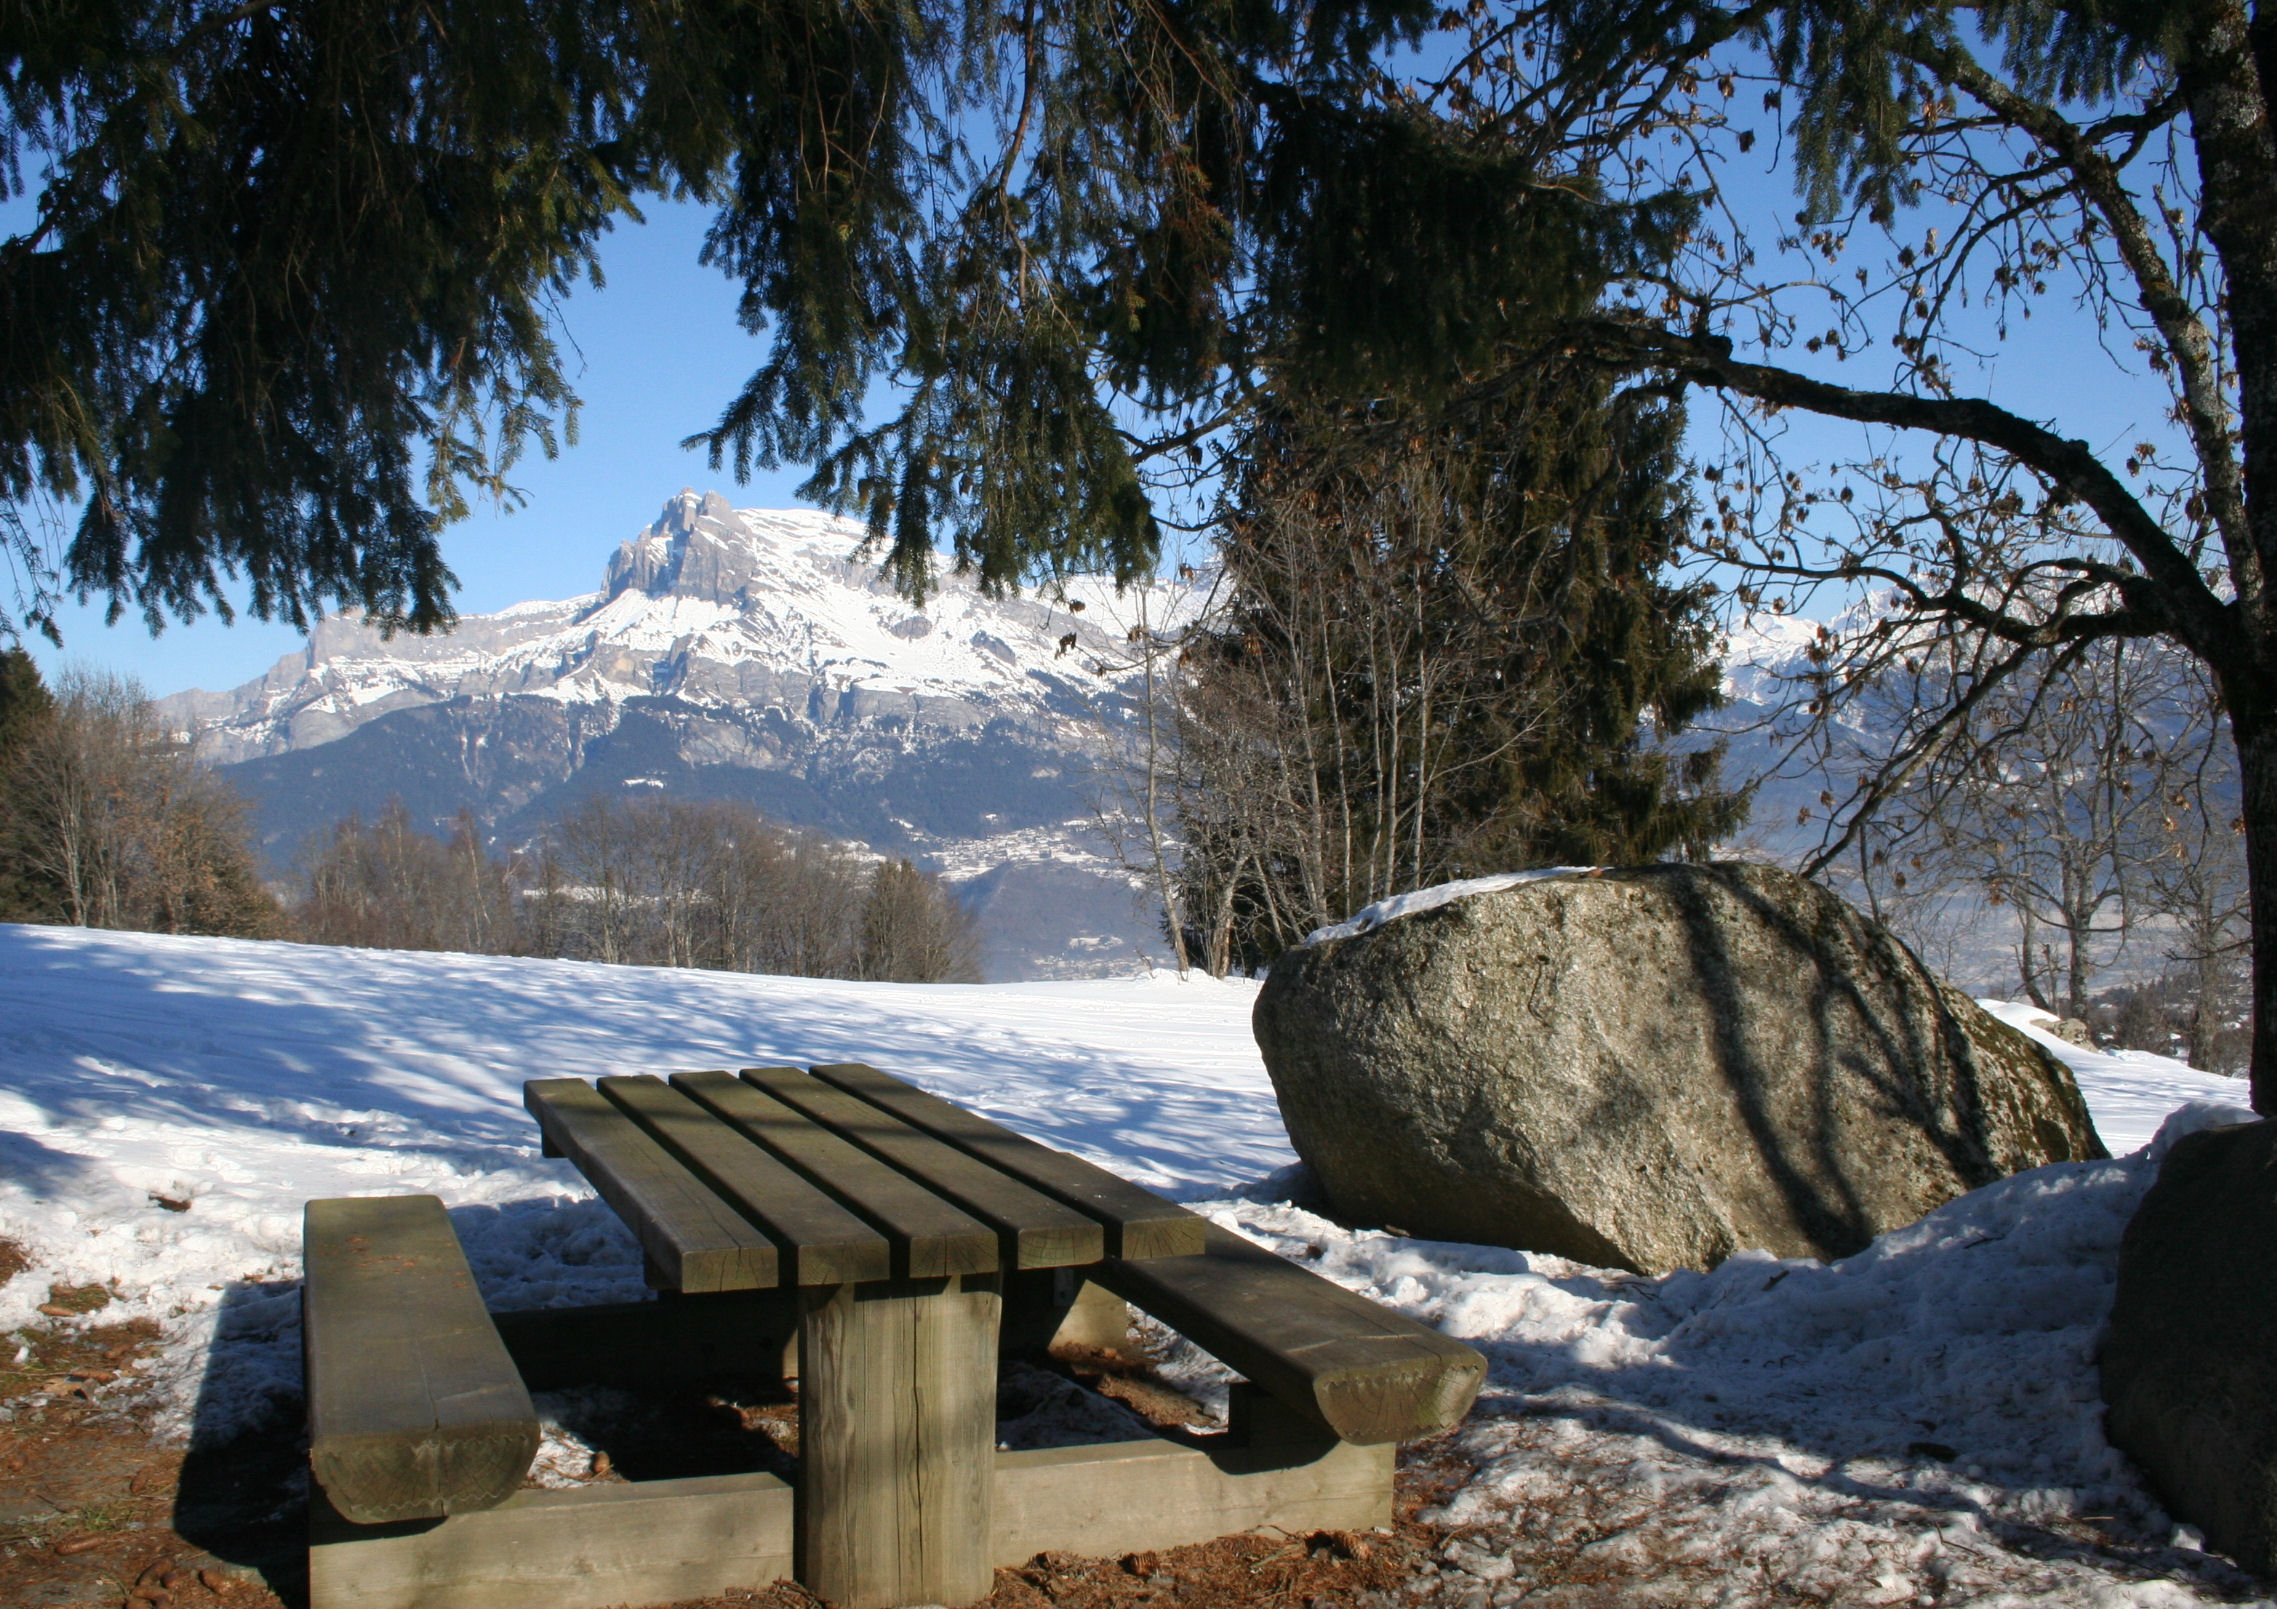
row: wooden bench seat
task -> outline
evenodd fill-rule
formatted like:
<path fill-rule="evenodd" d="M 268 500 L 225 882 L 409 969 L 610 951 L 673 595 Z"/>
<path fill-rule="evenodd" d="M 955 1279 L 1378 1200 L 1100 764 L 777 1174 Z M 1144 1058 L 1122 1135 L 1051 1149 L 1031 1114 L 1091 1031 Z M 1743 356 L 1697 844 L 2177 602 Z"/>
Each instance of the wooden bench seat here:
<path fill-rule="evenodd" d="M 528 1393 L 488 1313 L 441 1203 L 431 1195 L 311 1200 L 304 1215 L 303 1347 L 313 1474 L 336 1512 L 358 1525 L 433 1518 L 494 1508 L 519 1489 L 539 1446 L 539 1424 Z"/>
<path fill-rule="evenodd" d="M 1484 1380 L 1485 1360 L 1478 1351 L 1362 1297 L 1211 1223 L 1200 1255 L 1134 1261 L 1110 1259 L 1089 1277 L 1179 1331 L 1292 1409 L 1318 1419 L 1341 1440 L 1366 1446 L 1412 1439 L 1450 1428 L 1467 1412 Z"/>

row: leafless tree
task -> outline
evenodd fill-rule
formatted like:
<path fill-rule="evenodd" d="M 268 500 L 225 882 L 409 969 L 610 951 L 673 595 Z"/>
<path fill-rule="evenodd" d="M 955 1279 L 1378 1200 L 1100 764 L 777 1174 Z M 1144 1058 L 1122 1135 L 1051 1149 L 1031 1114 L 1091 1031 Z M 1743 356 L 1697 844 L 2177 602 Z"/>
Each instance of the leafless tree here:
<path fill-rule="evenodd" d="M 1288 487 L 1230 539 L 1243 585 L 1216 631 L 1189 644 L 1180 733 L 1195 762 L 1185 799 L 1195 895 L 1212 918 L 1207 947 L 1221 970 L 1232 926 L 1243 913 L 1282 946 L 1381 897 L 1463 871 L 1464 844 L 1435 828 L 1443 797 L 1465 771 L 1485 768 L 1541 719 L 1544 689 L 1495 678 L 1505 648 L 1482 598 L 1481 577 L 1441 561 L 1453 546 L 1438 526 L 1447 501 L 1426 460 L 1404 456 L 1393 477 L 1352 498 L 1315 483 Z M 1506 730 L 1501 743 L 1468 743 L 1457 722 L 1497 724 Z"/>
<path fill-rule="evenodd" d="M 462 810 L 447 841 L 420 830 L 400 800 L 392 800 L 371 824 L 353 815 L 338 822 L 326 838 L 302 850 L 299 892 L 292 911 L 296 932 L 309 942 L 376 948 L 508 953 L 520 948 L 512 864 L 488 853 L 471 813 Z"/>
<path fill-rule="evenodd" d="M 638 930 L 645 920 L 639 865 L 642 822 L 636 811 L 595 794 L 562 812 L 548 833 L 548 846 L 575 913 L 574 933 L 592 960 L 615 965 L 640 960 Z"/>
<path fill-rule="evenodd" d="M 1181 736 L 1180 703 L 1184 676 L 1183 641 L 1197 617 L 1206 618 L 1213 607 L 1207 590 L 1165 586 L 1149 578 L 1121 590 L 1109 620 L 1122 628 L 1122 642 L 1103 651 L 1100 663 L 1116 690 L 1100 700 L 1093 714 L 1089 771 L 1095 827 L 1124 867 L 1150 885 L 1181 977 L 1194 965 L 1189 930 L 1198 919 L 1187 910 L 1181 887 L 1182 858 L 1174 821 L 1196 784 L 1184 768 L 1189 758 Z M 1225 968 L 1206 959 L 1203 964 L 1219 976 Z M 1197 580 L 1189 568 L 1180 583 Z"/>
<path fill-rule="evenodd" d="M 972 924 L 964 909 L 907 860 L 887 859 L 876 864 L 860 914 L 858 976 L 887 981 L 976 983 L 981 979 Z"/>
<path fill-rule="evenodd" d="M 971 982 L 980 979 L 971 918 L 949 889 L 905 860 L 874 861 L 819 835 L 775 827 L 746 805 L 665 798 L 624 803 L 596 794 L 563 813 L 535 857 L 524 933 L 543 936 L 545 950 L 610 962 L 757 971 L 786 975 L 933 982 Z"/>
<path fill-rule="evenodd" d="M 1557 349 L 1646 370 L 1723 402 L 1724 445 L 1701 466 L 1718 491 L 1698 544 L 1745 606 L 1805 610 L 1887 588 L 1900 604 L 1891 630 L 1833 643 L 1803 696 L 1829 715 L 1932 633 L 1964 639 L 1975 667 L 1880 777 L 1828 804 L 1820 870 L 1844 861 L 1910 769 L 1969 727 L 1992 692 L 2077 646 L 2108 638 L 2161 638 L 2201 662 L 2220 694 L 2238 763 L 2256 973 L 2255 1108 L 2277 1112 L 2277 504 L 2277 208 L 2266 22 L 2238 0 L 2111 9 L 1674 1 L 1653 5 L 1479 7 L 1460 14 L 1445 60 L 1399 88 L 1480 139 L 1532 154 L 1673 229 L 1599 307 L 1556 323 Z M 2070 341 L 2108 354 L 2111 390 L 2134 396 L 2139 430 L 2098 449 L 2070 399 L 1995 393 L 1999 344 L 2068 302 Z M 1766 219 L 1736 177 L 1762 134 L 1793 160 L 1800 210 Z M 1877 433 L 1854 459 L 1806 462 L 1788 428 L 1798 413 L 1851 423 Z"/>
<path fill-rule="evenodd" d="M 276 931 L 278 911 L 256 876 L 242 800 L 209 772 L 197 767 L 186 739 L 166 729 L 139 684 L 102 672 L 74 670 L 63 675 L 52 712 L 28 733 L 10 767 L 10 807 L 21 816 L 11 837 L 34 881 L 53 891 L 54 919 L 85 926 L 187 933 L 265 935 Z"/>
<path fill-rule="evenodd" d="M 1695 618 L 1699 600 L 1661 570 L 1684 525 L 1683 500 L 1670 486 L 1677 418 L 1645 405 L 1627 412 L 1596 388 L 1557 385 L 1474 412 L 1318 420 L 1293 405 L 1284 429 L 1263 431 L 1218 536 L 1227 582 L 1223 606 L 1183 641 L 1179 696 L 1181 879 L 1208 966 L 1257 961 L 1383 897 L 1440 881 L 1561 859 L 1648 860 L 1679 846 L 1699 853 L 1744 807 L 1713 788 L 1714 750 L 1677 762 L 1647 735 L 1674 732 L 1716 697 L 1717 675 Z"/>
<path fill-rule="evenodd" d="M 2156 642 L 2103 639 L 2061 651 L 2034 677 L 2005 677 L 1972 703 L 1969 722 L 1950 730 L 1883 805 L 1875 828 L 1861 837 L 1869 867 L 1895 856 L 1888 887 L 1955 873 L 2016 920 L 2019 980 L 2033 1003 L 2070 1017 L 2083 1017 L 2099 957 L 2126 941 L 2155 906 L 2155 866 L 2171 845 L 2169 796 L 2205 772 L 2213 732 L 2210 713 L 2194 703 L 2187 661 Z M 1942 686 L 1923 696 L 1917 685 L 1965 669 L 1949 637 L 1926 645 L 1914 673 L 1888 702 L 1892 723 L 1934 720 L 1952 694 Z"/>
<path fill-rule="evenodd" d="M 2171 924 L 2165 958 L 2187 970 L 2192 982 L 2189 1033 L 2194 1065 L 2227 1072 L 2243 1071 L 2247 1036 L 2236 1028 L 2249 1019 L 2250 899 L 2242 800 L 2232 744 L 2208 678 L 2194 665 L 2184 667 L 2188 707 L 2202 715 L 2205 738 L 2201 752 L 2164 794 L 2157 849 L 2150 867 L 2151 907 Z"/>

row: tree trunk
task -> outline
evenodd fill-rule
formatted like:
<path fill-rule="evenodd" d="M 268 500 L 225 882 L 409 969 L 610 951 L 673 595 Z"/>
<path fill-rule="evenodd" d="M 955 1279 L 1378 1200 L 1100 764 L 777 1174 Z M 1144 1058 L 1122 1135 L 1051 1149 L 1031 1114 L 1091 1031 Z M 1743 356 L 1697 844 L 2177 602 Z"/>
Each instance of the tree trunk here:
<path fill-rule="evenodd" d="M 2093 925 L 2095 907 L 2089 906 L 2083 909 L 2075 908 L 2067 912 L 2066 987 L 2068 999 L 2067 1017 L 2084 1020 L 2088 1014 L 2087 986 L 2090 961 L 2088 950 L 2095 932 Z"/>
<path fill-rule="evenodd" d="M 2020 982 L 2030 1003 L 2042 1010 L 2058 1015 L 2039 986 L 2035 953 L 2035 926 L 2028 898 L 2020 893 L 2012 899 L 2020 922 L 2020 938 L 2018 952 Z"/>
<path fill-rule="evenodd" d="M 2252 1025 L 2251 1080 L 2253 1110 L 2265 1116 L 2277 1115 L 2277 721 L 2257 711 L 2233 711 L 2232 728 L 2239 754 L 2242 810 L 2248 871 Z"/>
<path fill-rule="evenodd" d="M 1177 972 L 1182 979 L 1188 974 L 1190 962 L 1176 882 L 1169 868 L 1159 813 L 1159 785 L 1162 762 L 1155 660 L 1158 646 L 1148 621 L 1143 590 L 1138 601 L 1144 678 L 1145 740 L 1144 816 L 1158 893 L 1162 903 Z"/>

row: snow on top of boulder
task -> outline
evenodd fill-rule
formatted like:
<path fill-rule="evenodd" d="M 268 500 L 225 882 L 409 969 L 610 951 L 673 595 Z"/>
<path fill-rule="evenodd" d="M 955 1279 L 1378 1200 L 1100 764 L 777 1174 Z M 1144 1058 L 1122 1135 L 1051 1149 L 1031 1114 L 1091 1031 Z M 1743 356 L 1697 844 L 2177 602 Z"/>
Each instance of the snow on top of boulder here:
<path fill-rule="evenodd" d="M 1454 901 L 1502 891 L 1531 882 L 1567 875 L 1595 875 L 1602 868 L 1561 866 L 1451 881 L 1374 902 L 1344 921 L 1311 931 L 1300 943 L 1300 947 L 1361 935 L 1399 918 L 1434 909 Z"/>

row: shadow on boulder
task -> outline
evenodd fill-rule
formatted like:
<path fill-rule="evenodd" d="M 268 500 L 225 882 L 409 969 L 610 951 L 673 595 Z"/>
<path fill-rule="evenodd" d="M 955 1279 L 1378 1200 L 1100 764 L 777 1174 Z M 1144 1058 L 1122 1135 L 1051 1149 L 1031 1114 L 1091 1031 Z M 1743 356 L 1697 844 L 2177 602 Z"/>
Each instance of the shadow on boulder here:
<path fill-rule="evenodd" d="M 1746 1246 L 1785 1256 L 1843 1257 L 1955 1196 L 2031 1166 L 2105 1156 L 2069 1070 L 1932 976 L 1903 945 L 1823 888 L 1776 868 L 1720 862 L 1557 875 L 1419 911 L 1358 934 L 1289 950 L 1275 964 L 1255 1007 L 1254 1025 L 1292 1140 L 1339 1216 L 1437 1238 L 1506 1245 L 1651 1273 L 1712 1266 Z"/>
<path fill-rule="evenodd" d="M 2210 1128 L 2177 1140 L 2127 1229 L 2121 1247 L 2113 1312 L 2099 1358 L 2108 1440 L 2135 1460 L 2175 1517 L 2199 1527 L 2209 1545 L 2259 1574 L 2277 1573 L 2277 1350 L 2270 1339 L 2277 1328 L 2277 1121 Z"/>

